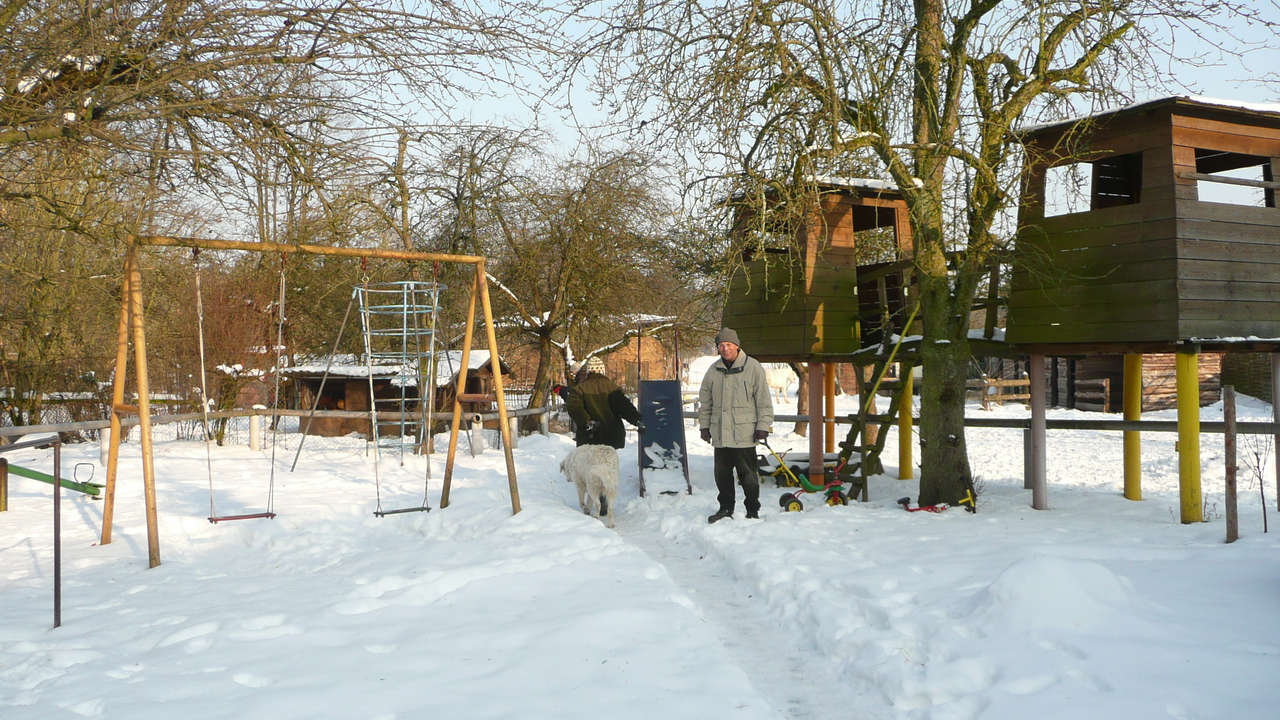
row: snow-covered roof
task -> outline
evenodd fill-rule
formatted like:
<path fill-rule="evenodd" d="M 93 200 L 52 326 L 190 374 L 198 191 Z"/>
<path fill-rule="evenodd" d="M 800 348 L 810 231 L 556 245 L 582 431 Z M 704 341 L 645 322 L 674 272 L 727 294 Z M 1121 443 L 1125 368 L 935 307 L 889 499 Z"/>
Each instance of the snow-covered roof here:
<path fill-rule="evenodd" d="M 868 190 L 878 192 L 891 191 L 896 193 L 899 189 L 897 184 L 892 181 L 882 179 L 819 175 L 808 178 L 816 184 L 858 190 Z"/>
<path fill-rule="evenodd" d="M 1098 118 L 1162 104 L 1183 104 L 1276 115 L 1280 117 L 1280 103 L 1264 103 L 1225 99 L 1194 95 L 1173 95 L 1134 103 L 1124 106 L 1091 114 L 1083 115 L 1069 119 L 1025 126 L 1016 130 L 1020 134 L 1034 134 L 1052 128 L 1069 126 L 1088 118 Z"/>
<path fill-rule="evenodd" d="M 806 182 L 811 182 L 817 185 L 832 188 L 848 189 L 857 191 L 881 193 L 886 192 L 900 192 L 898 185 L 890 180 L 871 178 L 848 177 L 829 175 L 812 175 L 805 178 Z M 725 203 L 739 201 L 745 197 L 745 192 L 737 191 L 721 201 Z"/>
<path fill-rule="evenodd" d="M 416 385 L 416 369 L 410 365 L 380 362 L 368 366 L 360 356 L 347 354 L 334 356 L 331 364 L 328 357 L 312 357 L 310 362 L 289 367 L 284 370 L 285 374 L 306 375 L 321 375 L 328 371 L 329 376 L 349 378 L 369 377 L 371 371 L 374 378 L 389 378 L 410 386 Z M 461 351 L 446 351 L 437 354 L 436 386 L 450 384 L 456 376 L 457 370 L 461 362 Z M 488 364 L 490 355 L 488 350 L 470 350 L 468 365 L 469 370 L 477 370 Z"/>

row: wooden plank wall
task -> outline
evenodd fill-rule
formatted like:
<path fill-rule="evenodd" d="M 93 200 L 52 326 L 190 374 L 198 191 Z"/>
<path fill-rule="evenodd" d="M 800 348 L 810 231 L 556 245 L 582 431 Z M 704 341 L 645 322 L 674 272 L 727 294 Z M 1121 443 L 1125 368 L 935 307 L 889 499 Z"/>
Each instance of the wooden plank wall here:
<path fill-rule="evenodd" d="M 1183 176 L 1197 171 L 1197 149 L 1272 160 L 1272 168 L 1280 167 L 1280 120 L 1237 110 L 1168 102 L 1151 109 L 1102 121 L 1091 136 L 1089 151 L 1112 151 L 1115 155 L 1142 152 L 1141 202 L 1044 219 L 1044 169 L 1028 170 L 1027 201 L 1020 215 L 1023 227 L 1018 238 L 1021 263 L 1012 280 L 1007 339 L 1017 343 L 1168 342 L 1195 338 L 1280 337 L 1280 209 L 1199 201 L 1197 179 Z"/>
<path fill-rule="evenodd" d="M 1199 201 L 1196 180 L 1177 176 L 1178 253 L 1178 313 L 1180 337 L 1280 337 L 1280 209 Z M 1280 158 L 1280 127 L 1246 126 L 1219 118 L 1175 114 L 1172 119 L 1174 174 L 1196 171 L 1196 149 L 1254 155 L 1261 158 Z"/>
<path fill-rule="evenodd" d="M 1044 171 L 1029 175 L 1029 201 L 1020 214 L 1023 229 L 1018 236 L 1019 261 L 1014 272 L 1009 304 L 1007 339 L 1019 343 L 1050 343 L 1156 341 L 1173 339 L 1177 328 L 1177 250 L 1169 144 L 1170 132 L 1167 122 L 1145 115 L 1118 118 L 1095 131 L 1090 147 L 1118 154 L 1141 153 L 1142 176 L 1139 203 L 1044 218 Z"/>
<path fill-rule="evenodd" d="M 1176 374 L 1175 355 L 1171 353 L 1143 354 L 1143 373 L 1142 408 L 1144 412 L 1176 407 Z M 1082 358 L 1076 362 L 1076 381 L 1110 379 L 1110 406 L 1116 413 L 1123 409 L 1123 355 L 1101 355 Z M 1198 373 L 1200 385 L 1200 406 L 1208 405 L 1220 400 L 1223 353 L 1201 353 L 1198 360 Z M 1065 403 L 1065 388 L 1062 396 Z"/>

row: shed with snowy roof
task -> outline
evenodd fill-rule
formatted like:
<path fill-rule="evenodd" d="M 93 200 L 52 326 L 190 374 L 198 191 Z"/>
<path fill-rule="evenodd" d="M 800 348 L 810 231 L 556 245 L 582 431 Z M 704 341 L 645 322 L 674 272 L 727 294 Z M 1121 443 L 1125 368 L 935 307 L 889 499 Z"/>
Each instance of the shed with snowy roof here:
<path fill-rule="evenodd" d="M 299 409 L 342 410 L 367 412 L 370 408 L 370 386 L 382 412 L 388 411 L 386 401 L 400 398 L 404 386 L 408 413 L 421 413 L 416 368 L 396 364 L 366 364 L 361 357 L 347 355 L 330 358 L 314 358 L 312 362 L 287 368 L 285 374 L 297 381 Z M 469 353 L 465 392 L 462 407 L 464 414 L 493 412 L 493 378 L 489 351 L 476 349 Z M 462 351 L 448 351 L 437 354 L 434 407 L 437 413 L 448 414 L 452 406 Z M 324 436 L 342 436 L 353 432 L 368 436 L 371 424 L 367 418 L 317 417 L 304 424 L 309 434 Z M 400 432 L 399 423 L 379 422 L 379 435 L 391 435 Z M 511 375 L 511 369 L 503 359 L 500 363 L 504 375 Z M 445 420 L 437 420 L 437 431 Z"/>

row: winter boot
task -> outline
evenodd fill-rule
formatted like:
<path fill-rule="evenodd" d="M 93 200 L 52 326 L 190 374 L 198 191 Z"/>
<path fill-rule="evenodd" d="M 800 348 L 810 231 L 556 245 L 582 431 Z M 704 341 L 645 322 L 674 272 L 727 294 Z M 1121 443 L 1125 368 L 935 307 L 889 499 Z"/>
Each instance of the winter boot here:
<path fill-rule="evenodd" d="M 707 518 L 707 522 L 710 524 L 716 523 L 720 520 L 727 518 L 732 518 L 732 511 L 721 509 Z"/>

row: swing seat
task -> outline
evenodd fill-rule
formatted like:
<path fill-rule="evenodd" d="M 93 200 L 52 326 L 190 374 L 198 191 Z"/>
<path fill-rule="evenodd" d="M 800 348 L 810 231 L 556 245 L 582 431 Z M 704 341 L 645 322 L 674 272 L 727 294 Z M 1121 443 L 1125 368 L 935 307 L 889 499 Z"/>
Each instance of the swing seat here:
<path fill-rule="evenodd" d="M 208 517 L 208 521 L 214 525 L 219 522 L 252 519 L 259 519 L 263 518 L 270 519 L 274 519 L 277 515 L 273 512 L 262 512 L 258 513 L 218 516 L 212 516 Z"/>
<path fill-rule="evenodd" d="M 383 517 L 389 515 L 417 512 L 427 512 L 431 510 L 431 507 L 422 506 L 418 507 L 413 507 L 389 510 L 376 510 L 373 514 L 378 517 Z"/>

